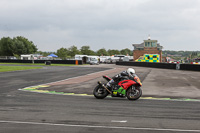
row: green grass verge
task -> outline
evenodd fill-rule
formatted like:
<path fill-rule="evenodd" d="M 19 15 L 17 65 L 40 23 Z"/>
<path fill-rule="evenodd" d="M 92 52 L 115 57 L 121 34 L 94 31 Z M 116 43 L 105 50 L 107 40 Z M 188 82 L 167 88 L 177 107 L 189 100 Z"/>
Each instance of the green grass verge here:
<path fill-rule="evenodd" d="M 0 63 L 1 64 L 15 65 L 28 65 L 41 66 L 47 66 L 43 63 L 33 63 L 35 64 L 31 63 Z M 50 64 L 52 65 L 47 65 L 50 66 L 75 66 L 75 64 Z"/>
<path fill-rule="evenodd" d="M 40 69 L 43 67 L 38 67 L 24 66 L 0 66 L 0 72 L 4 72 L 13 71 L 25 70 L 34 69 Z"/>

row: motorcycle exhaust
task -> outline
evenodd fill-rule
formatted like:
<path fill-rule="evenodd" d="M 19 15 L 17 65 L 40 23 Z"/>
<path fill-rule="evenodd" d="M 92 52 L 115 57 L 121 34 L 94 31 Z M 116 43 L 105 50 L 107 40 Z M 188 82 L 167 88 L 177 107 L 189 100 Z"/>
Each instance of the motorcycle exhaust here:
<path fill-rule="evenodd" d="M 113 93 L 103 84 L 99 81 L 98 80 L 98 84 L 104 88 L 111 94 Z"/>

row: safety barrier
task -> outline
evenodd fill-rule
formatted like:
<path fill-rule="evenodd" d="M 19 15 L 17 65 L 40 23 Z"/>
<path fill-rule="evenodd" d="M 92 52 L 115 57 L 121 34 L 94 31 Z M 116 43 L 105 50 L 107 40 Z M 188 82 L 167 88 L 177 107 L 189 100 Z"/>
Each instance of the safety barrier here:
<path fill-rule="evenodd" d="M 131 62 L 133 61 L 126 62 L 122 61 L 118 61 L 117 63 L 116 61 L 116 65 L 120 65 L 131 66 L 140 66 L 145 67 L 160 68 L 169 69 L 184 70 L 199 71 L 200 71 L 200 65 L 188 64 L 181 64 L 165 63 L 161 63 L 145 62 Z"/>
<path fill-rule="evenodd" d="M 40 63 L 44 63 L 48 61 L 52 63 L 50 64 L 75 64 L 78 65 L 76 64 L 81 65 L 83 64 L 82 60 L 7 60 L 6 58 L 6 60 L 2 59 L 0 59 L 0 63 L 33 63 L 33 62 L 34 61 L 34 63 Z"/>
<path fill-rule="evenodd" d="M 200 65 L 196 64 L 180 64 L 180 70 L 189 70 L 196 71 L 200 71 Z"/>

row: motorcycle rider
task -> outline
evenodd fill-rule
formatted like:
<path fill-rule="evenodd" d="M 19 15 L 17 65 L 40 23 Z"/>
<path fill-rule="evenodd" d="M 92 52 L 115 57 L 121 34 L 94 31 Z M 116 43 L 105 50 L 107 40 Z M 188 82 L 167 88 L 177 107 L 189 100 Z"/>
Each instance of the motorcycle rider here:
<path fill-rule="evenodd" d="M 116 75 L 111 79 L 113 80 L 111 80 L 107 83 L 107 87 L 110 87 L 115 86 L 111 89 L 115 92 L 113 94 L 117 95 L 117 91 L 119 95 L 124 94 L 125 94 L 125 90 L 120 86 L 117 85 L 120 80 L 130 79 L 134 79 L 135 75 L 136 77 L 135 70 L 132 68 L 128 68 L 127 70 L 120 73 Z"/>

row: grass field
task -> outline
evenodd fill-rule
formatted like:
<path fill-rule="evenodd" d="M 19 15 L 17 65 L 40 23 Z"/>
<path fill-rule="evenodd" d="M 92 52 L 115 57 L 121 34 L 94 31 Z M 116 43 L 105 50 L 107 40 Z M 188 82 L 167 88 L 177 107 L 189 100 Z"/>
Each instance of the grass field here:
<path fill-rule="evenodd" d="M 25 66 L 0 66 L 0 72 L 4 72 L 13 71 L 25 70 L 34 69 L 40 69 L 43 67 L 39 67 Z"/>
<path fill-rule="evenodd" d="M 31 63 L 0 63 L 0 64 L 4 64 L 1 66 L 0 67 L 0 72 L 16 71 L 21 70 L 36 69 L 38 69 L 43 68 L 38 66 L 77 66 L 74 64 L 56 64 L 46 65 L 43 63 L 33 63 L 35 64 Z M 17 65 L 23 65 L 21 66 L 15 66 Z M 4 65 L 9 65 L 7 66 L 2 66 Z M 85 64 L 83 65 L 87 65 L 89 64 Z M 23 66 L 24 65 L 26 66 Z"/>

